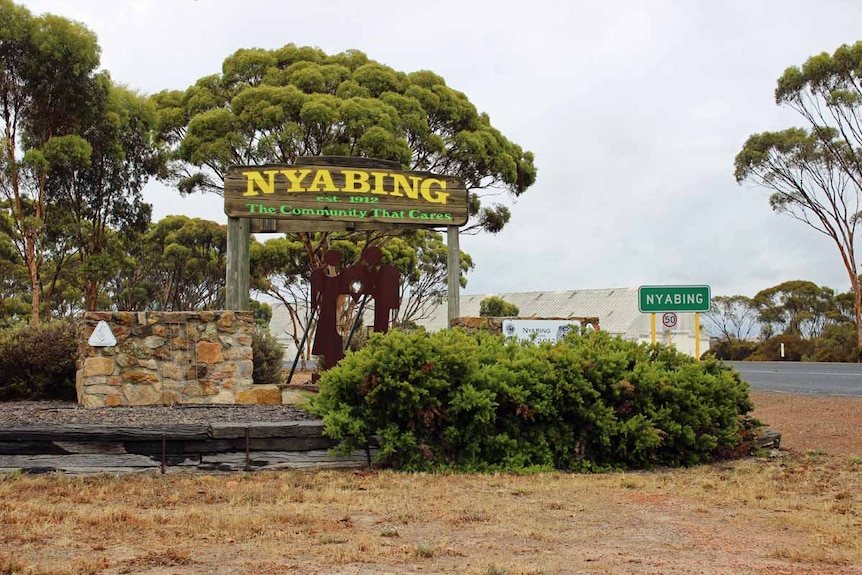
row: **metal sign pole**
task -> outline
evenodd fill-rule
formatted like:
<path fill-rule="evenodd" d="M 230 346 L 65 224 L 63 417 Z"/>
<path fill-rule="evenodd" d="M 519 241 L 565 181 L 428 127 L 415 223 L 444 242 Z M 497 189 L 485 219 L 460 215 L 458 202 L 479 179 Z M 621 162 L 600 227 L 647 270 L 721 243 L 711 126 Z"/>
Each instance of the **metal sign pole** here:
<path fill-rule="evenodd" d="M 286 383 L 289 385 L 295 372 L 298 361 L 303 349 L 317 310 L 317 302 L 312 309 L 304 332 L 299 345 L 290 371 Z"/>
<path fill-rule="evenodd" d="M 694 316 L 695 324 L 694 332 L 695 334 L 695 352 L 696 360 L 700 362 L 700 329 L 699 312 L 695 312 Z"/>
<path fill-rule="evenodd" d="M 653 345 L 656 344 L 657 335 L 656 334 L 656 313 L 651 313 L 651 342 Z"/>
<path fill-rule="evenodd" d="M 354 320 L 348 333 L 348 336 L 344 344 L 343 349 L 345 351 L 347 350 L 352 340 L 352 338 L 362 318 L 362 315 L 368 298 L 367 294 L 364 294 L 358 308 L 357 314 Z"/>

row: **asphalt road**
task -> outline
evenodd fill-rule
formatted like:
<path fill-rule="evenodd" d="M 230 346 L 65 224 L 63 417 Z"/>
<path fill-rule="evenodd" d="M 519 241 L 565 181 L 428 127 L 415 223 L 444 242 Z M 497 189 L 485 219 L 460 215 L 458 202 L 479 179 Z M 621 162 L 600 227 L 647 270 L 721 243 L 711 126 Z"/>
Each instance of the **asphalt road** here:
<path fill-rule="evenodd" d="M 728 361 L 724 363 L 736 369 L 744 380 L 748 382 L 753 390 L 805 394 L 833 395 L 838 396 L 862 396 L 862 364 L 791 362 L 734 362 Z"/>

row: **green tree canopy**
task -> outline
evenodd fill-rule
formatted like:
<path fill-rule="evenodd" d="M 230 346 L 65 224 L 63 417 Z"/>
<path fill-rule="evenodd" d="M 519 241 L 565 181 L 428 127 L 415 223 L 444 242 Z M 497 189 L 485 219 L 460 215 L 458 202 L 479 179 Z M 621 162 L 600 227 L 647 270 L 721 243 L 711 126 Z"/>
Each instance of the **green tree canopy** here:
<path fill-rule="evenodd" d="M 735 176 L 738 182 L 749 181 L 771 190 L 770 204 L 775 211 L 791 216 L 830 238 L 836 246 L 849 279 L 854 297 L 854 318 L 857 329 L 857 344 L 862 348 L 862 287 L 859 280 L 857 255 L 855 249 L 862 196 L 862 148 L 862 41 L 851 46 L 843 45 L 831 55 L 824 53 L 811 57 L 800 67 L 789 67 L 779 79 L 775 93 L 776 102 L 797 112 L 806 124 L 806 128 L 795 128 L 752 135 L 735 158 Z"/>
<path fill-rule="evenodd" d="M 480 301 L 480 309 L 479 313 L 481 317 L 511 317 L 518 316 L 519 312 L 519 308 L 515 305 L 508 302 L 498 296 L 488 296 Z"/>
<path fill-rule="evenodd" d="M 385 261 L 395 266 L 400 272 L 399 296 L 401 303 L 395 322 L 400 325 L 408 325 L 429 318 L 437 307 L 445 300 L 447 293 L 448 265 L 447 248 L 440 233 L 432 230 L 412 230 L 390 240 L 382 246 Z M 467 283 L 466 275 L 475 267 L 470 255 L 462 251 L 459 258 L 460 263 L 459 278 L 460 286 L 465 287 Z"/>
<path fill-rule="evenodd" d="M 118 237 L 115 246 L 123 246 L 117 257 L 119 261 L 119 272 L 108 284 L 115 306 L 120 309 L 136 310 L 183 311 L 199 309 L 219 309 L 223 307 L 226 260 L 226 226 L 207 220 L 173 214 L 151 224 L 145 233 L 124 238 Z"/>
<path fill-rule="evenodd" d="M 821 334 L 827 324 L 834 323 L 840 316 L 835 305 L 833 289 L 826 287 L 820 287 L 809 281 L 793 280 L 759 291 L 751 301 L 758 314 L 758 320 L 761 325 L 762 335 L 769 337 L 779 334 L 792 335 L 804 338 L 816 338 Z"/>
<path fill-rule="evenodd" d="M 119 262 L 109 251 L 110 230 L 115 230 L 135 236 L 147 230 L 151 217 L 151 206 L 143 201 L 142 190 L 150 175 L 156 171 L 156 158 L 154 142 L 155 112 L 148 100 L 124 88 L 113 85 L 105 72 L 97 76 L 90 108 L 82 126 L 86 139 L 76 137 L 50 160 L 49 198 L 57 208 L 54 224 L 60 237 L 65 237 L 67 248 L 75 253 L 79 262 L 85 310 L 96 310 L 102 286 L 118 273 Z M 62 138 L 54 138 L 50 144 Z"/>
<path fill-rule="evenodd" d="M 224 60 L 221 73 L 204 77 L 184 91 L 165 91 L 151 97 L 158 110 L 160 131 L 168 162 L 162 176 L 184 193 L 199 191 L 222 193 L 226 169 L 233 164 L 289 164 L 304 156 L 357 156 L 398 162 L 405 169 L 461 176 L 469 191 L 469 221 L 464 231 L 498 233 L 510 219 L 509 207 L 486 200 L 502 191 L 516 198 L 528 190 L 537 177 L 532 154 L 509 140 L 492 125 L 488 115 L 479 112 L 466 95 L 448 86 L 443 78 L 431 71 L 401 72 L 374 61 L 355 49 L 330 56 L 319 49 L 290 44 L 275 50 L 241 49 Z M 271 272 L 260 272 L 255 287 L 271 293 L 274 286 L 283 291 L 291 284 L 297 288 L 284 294 L 293 302 L 306 300 L 297 283 L 322 263 L 325 250 L 351 243 L 355 247 L 345 252 L 345 264 L 356 262 L 362 245 L 379 245 L 403 274 L 402 295 L 408 298 L 402 305 L 402 322 L 427 312 L 426 304 L 445 293 L 439 282 L 441 243 L 434 234 L 398 236 L 399 232 L 317 233 L 286 234 L 285 242 L 268 247 L 257 261 Z M 461 272 L 469 270 L 473 263 L 464 260 Z M 298 258 L 307 258 L 308 264 L 300 264 Z M 293 316 L 295 325 L 305 323 Z"/>
<path fill-rule="evenodd" d="M 71 312 L 95 307 L 111 304 L 104 286 L 119 273 L 120 262 L 109 244 L 115 232 L 140 233 L 148 229 L 151 207 L 142 200 L 141 189 L 158 165 L 155 144 L 155 107 L 145 98 L 112 83 L 107 72 L 95 72 L 99 62 L 99 48 L 94 34 L 78 23 L 50 15 L 36 17 L 8 0 L 0 0 L 0 110 L 5 116 L 0 190 L 6 199 L 3 231 L 9 236 L 27 270 L 31 294 L 31 321 L 37 323 L 42 309 Z"/>
<path fill-rule="evenodd" d="M 292 163 L 302 156 L 330 155 L 357 156 L 398 161 L 406 169 L 443 173 L 462 177 L 471 193 L 471 228 L 497 232 L 508 222 L 511 213 L 502 205 L 482 206 L 481 191 L 500 188 L 517 197 L 530 187 L 537 177 L 532 155 L 507 139 L 462 93 L 448 86 L 443 78 L 429 71 L 403 73 L 369 59 L 356 49 L 329 56 L 318 49 L 289 44 L 277 50 L 240 49 L 224 61 L 221 74 L 204 77 L 184 92 L 163 92 L 152 97 L 159 108 L 163 137 L 173 153 L 169 178 L 186 194 L 199 189 L 221 193 L 226 168 L 232 164 Z"/>
<path fill-rule="evenodd" d="M 276 50 L 242 49 L 225 59 L 221 73 L 204 77 L 184 91 L 166 91 L 152 96 L 158 109 L 160 130 L 169 162 L 162 176 L 184 193 L 203 191 L 222 193 L 224 173 L 231 164 L 293 163 L 302 156 L 330 155 L 355 156 L 395 161 L 406 169 L 460 175 L 468 188 L 470 221 L 465 230 L 499 232 L 511 218 L 507 206 L 482 202 L 501 190 L 517 198 L 533 184 L 537 175 L 532 154 L 506 138 L 462 93 L 448 86 L 443 78 L 429 71 L 403 73 L 371 60 L 356 49 L 330 56 L 318 49 L 289 44 Z M 323 253 L 339 241 L 349 241 L 357 245 L 385 245 L 396 232 L 338 234 L 328 233 L 288 234 L 288 241 L 299 241 L 312 269 L 321 266 Z"/>
<path fill-rule="evenodd" d="M 21 294 L 26 293 L 27 274 L 20 257 L 6 233 L 0 233 L 0 327 L 7 326 L 22 318 L 29 316 L 30 308 Z M 0 225 L 4 220 L 4 214 L 0 213 Z"/>

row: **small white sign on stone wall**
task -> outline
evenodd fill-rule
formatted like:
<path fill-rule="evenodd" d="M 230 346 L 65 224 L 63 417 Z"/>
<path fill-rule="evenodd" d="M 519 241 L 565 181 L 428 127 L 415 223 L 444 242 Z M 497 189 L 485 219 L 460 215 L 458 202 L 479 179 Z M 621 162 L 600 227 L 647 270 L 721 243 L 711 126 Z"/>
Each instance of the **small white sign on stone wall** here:
<path fill-rule="evenodd" d="M 93 347 L 111 347 L 117 344 L 116 338 L 107 322 L 103 320 L 99 322 L 88 340 L 88 344 Z"/>
<path fill-rule="evenodd" d="M 516 337 L 520 340 L 532 340 L 537 343 L 545 341 L 555 342 L 565 337 L 573 325 L 577 325 L 576 321 L 568 320 L 503 320 L 503 334 L 506 336 L 512 336 Z"/>

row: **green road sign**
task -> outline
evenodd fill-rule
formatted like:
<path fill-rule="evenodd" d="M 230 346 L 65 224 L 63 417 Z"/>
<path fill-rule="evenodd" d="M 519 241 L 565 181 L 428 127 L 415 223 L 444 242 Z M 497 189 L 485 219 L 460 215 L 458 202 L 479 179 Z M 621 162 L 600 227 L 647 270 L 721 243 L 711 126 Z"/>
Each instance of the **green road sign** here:
<path fill-rule="evenodd" d="M 705 285 L 698 286 L 640 286 L 638 290 L 638 306 L 640 313 L 687 312 L 707 312 L 710 308 L 710 287 Z"/>

